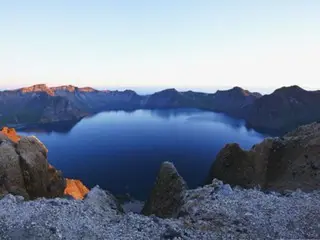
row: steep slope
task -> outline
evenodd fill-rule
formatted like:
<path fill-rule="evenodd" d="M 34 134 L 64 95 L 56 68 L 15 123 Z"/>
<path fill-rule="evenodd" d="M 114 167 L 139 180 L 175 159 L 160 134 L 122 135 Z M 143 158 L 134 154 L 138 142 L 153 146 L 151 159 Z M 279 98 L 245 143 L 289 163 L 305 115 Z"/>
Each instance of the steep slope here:
<path fill-rule="evenodd" d="M 299 188 L 305 191 L 311 191 L 315 189 L 320 189 L 320 123 L 315 123 L 302 126 L 281 138 L 268 138 L 260 143 L 253 146 L 251 150 L 247 151 L 241 149 L 238 144 L 227 144 L 218 154 L 211 168 L 208 178 L 208 184 L 214 178 L 218 178 L 232 185 L 238 185 L 249 188 L 254 187 L 259 185 L 262 189 L 283 191 L 289 189 L 294 190 Z"/>
<path fill-rule="evenodd" d="M 319 106 L 320 102 L 320 91 L 307 91 L 297 86 L 292 86 L 290 87 L 284 87 L 276 90 L 271 94 L 265 95 L 258 99 L 252 104 L 244 108 L 242 113 L 240 116 L 246 120 L 250 126 L 267 130 L 279 130 L 282 132 L 286 132 L 291 130 L 298 126 L 320 120 L 320 110 Z"/>

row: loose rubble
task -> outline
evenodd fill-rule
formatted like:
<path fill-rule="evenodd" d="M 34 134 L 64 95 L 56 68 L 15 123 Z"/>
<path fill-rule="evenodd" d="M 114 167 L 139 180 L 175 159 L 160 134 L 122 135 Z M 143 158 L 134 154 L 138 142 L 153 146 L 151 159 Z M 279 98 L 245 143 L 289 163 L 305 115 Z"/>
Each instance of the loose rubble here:
<path fill-rule="evenodd" d="M 24 201 L 21 196 L 6 195 L 0 202 L 0 238 L 4 240 L 9 239 L 152 239 L 276 239 L 284 238 L 320 239 L 320 192 L 305 193 L 300 191 L 288 193 L 284 195 L 272 192 L 267 194 L 255 189 L 248 189 L 232 188 L 228 185 L 224 185 L 221 181 L 214 179 L 213 183 L 200 188 L 186 191 L 183 197 L 183 204 L 177 218 L 169 218 L 163 219 L 153 215 L 149 216 L 133 213 L 123 213 L 113 196 L 108 192 L 104 191 L 98 187 L 93 188 L 84 200 L 62 199 L 63 198 L 49 199 L 40 198 L 32 201 Z"/>

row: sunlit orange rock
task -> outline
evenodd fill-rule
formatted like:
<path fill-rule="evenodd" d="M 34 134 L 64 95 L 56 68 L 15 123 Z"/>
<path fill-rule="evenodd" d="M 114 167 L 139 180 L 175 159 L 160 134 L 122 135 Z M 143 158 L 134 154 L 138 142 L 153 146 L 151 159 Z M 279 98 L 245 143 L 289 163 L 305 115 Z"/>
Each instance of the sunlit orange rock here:
<path fill-rule="evenodd" d="M 16 142 L 18 142 L 19 141 L 21 137 L 18 135 L 17 134 L 14 128 L 3 127 L 3 130 L 2 128 L 1 133 L 8 137 L 11 141 Z"/>
<path fill-rule="evenodd" d="M 73 198 L 78 200 L 82 200 L 84 197 L 89 191 L 89 189 L 79 180 L 71 179 L 67 179 L 66 177 L 66 187 L 64 193 L 65 195 L 69 195 L 73 197 Z"/>

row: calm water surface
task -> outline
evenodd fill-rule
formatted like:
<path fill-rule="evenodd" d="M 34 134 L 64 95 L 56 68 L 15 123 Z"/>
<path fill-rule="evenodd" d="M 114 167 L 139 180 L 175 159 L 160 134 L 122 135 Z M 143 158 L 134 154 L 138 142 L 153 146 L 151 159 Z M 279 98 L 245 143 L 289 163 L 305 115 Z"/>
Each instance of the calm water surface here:
<path fill-rule="evenodd" d="M 19 133 L 23 135 L 35 135 L 49 148 L 49 162 L 57 168 L 63 171 L 65 177 L 79 179 L 83 181 L 85 185 L 91 187 L 99 185 L 117 195 L 129 194 L 138 200 L 145 200 L 152 187 L 161 163 L 165 161 L 172 161 L 191 188 L 202 184 L 217 153 L 226 143 L 237 142 L 244 148 L 248 149 L 254 144 L 262 140 L 265 136 L 254 131 L 246 128 L 243 121 L 234 119 L 221 114 L 191 109 L 175 109 L 173 110 L 139 110 L 131 112 L 117 111 L 105 112 L 83 119 L 77 123 L 68 123 L 45 126 L 38 126 Z"/>

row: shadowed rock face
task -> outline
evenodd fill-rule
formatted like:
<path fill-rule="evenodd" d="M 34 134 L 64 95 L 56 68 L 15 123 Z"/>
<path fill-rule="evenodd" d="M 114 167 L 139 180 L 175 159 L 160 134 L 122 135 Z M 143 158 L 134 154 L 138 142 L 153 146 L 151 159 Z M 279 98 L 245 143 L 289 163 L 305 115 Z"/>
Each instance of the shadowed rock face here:
<path fill-rule="evenodd" d="M 218 154 L 211 168 L 207 182 L 210 183 L 214 177 L 233 185 L 238 185 L 248 188 L 260 185 L 261 189 L 276 190 L 280 191 L 288 189 L 294 190 L 298 188 L 305 191 L 311 191 L 316 189 L 320 189 L 320 123 L 314 123 L 308 125 L 302 126 L 280 138 L 268 138 L 253 147 L 248 151 L 243 150 L 236 144 L 227 144 Z"/>
<path fill-rule="evenodd" d="M 155 214 L 156 216 L 165 218 L 170 217 L 176 217 L 182 204 L 183 199 L 183 195 L 187 187 L 186 183 L 183 179 L 179 174 L 173 164 L 168 162 L 164 162 L 161 166 L 160 170 L 157 177 L 154 187 L 149 198 L 144 207 L 142 211 L 143 214 L 148 215 Z"/>

